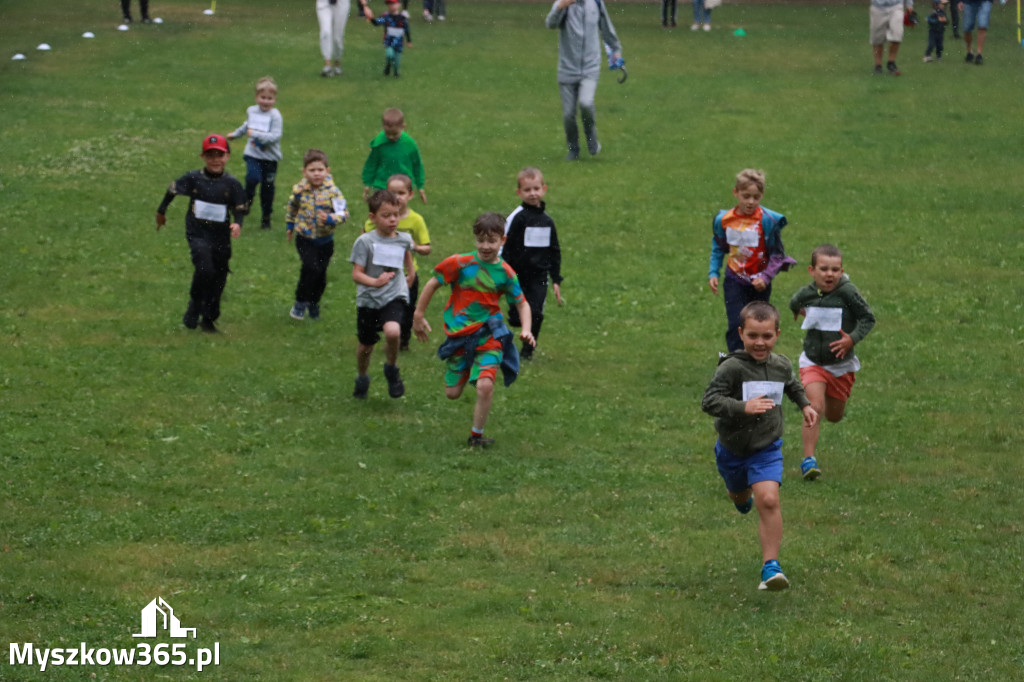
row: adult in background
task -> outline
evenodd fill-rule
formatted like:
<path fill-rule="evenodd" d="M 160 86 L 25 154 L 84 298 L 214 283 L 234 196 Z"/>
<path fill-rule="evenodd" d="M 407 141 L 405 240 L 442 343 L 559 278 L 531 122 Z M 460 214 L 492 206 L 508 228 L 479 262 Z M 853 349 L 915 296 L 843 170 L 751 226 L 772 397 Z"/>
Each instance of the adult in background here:
<path fill-rule="evenodd" d="M 982 52 L 986 37 L 992 5 L 991 0 L 963 0 L 958 3 L 962 16 L 962 26 L 966 49 L 965 62 L 979 65 L 983 64 Z M 972 52 L 972 34 L 977 28 L 977 53 Z"/>
<path fill-rule="evenodd" d="M 127 24 L 133 21 L 130 10 L 130 0 L 121 0 L 121 5 L 123 17 L 123 23 Z M 151 23 L 148 13 L 148 0 L 139 0 L 139 6 L 142 22 L 146 24 Z"/>
<path fill-rule="evenodd" d="M 588 150 L 591 155 L 597 155 L 601 149 L 596 130 L 594 100 L 604 54 L 603 43 L 609 45 L 615 59 L 621 56 L 621 44 L 609 16 L 603 0 L 556 0 L 546 19 L 547 28 L 560 29 L 559 46 L 558 80 L 561 96 L 565 134 L 569 152 L 566 159 L 573 162 L 579 158 L 580 148 L 576 112 L 579 107 Z"/>
<path fill-rule="evenodd" d="M 330 77 L 341 75 L 342 71 L 340 63 L 344 47 L 344 33 L 350 8 L 350 0 L 316 0 L 316 12 L 319 24 L 319 36 L 321 52 L 324 60 L 321 76 Z M 359 4 L 363 12 L 367 11 L 365 0 L 360 0 Z"/>
<path fill-rule="evenodd" d="M 870 15 L 870 41 L 873 49 L 874 65 L 874 74 L 879 75 L 884 73 L 882 67 L 882 60 L 884 53 L 885 43 L 889 42 L 889 53 L 886 68 L 890 75 L 899 76 L 900 72 L 895 62 L 904 33 L 904 13 L 913 10 L 913 0 L 871 0 Z"/>

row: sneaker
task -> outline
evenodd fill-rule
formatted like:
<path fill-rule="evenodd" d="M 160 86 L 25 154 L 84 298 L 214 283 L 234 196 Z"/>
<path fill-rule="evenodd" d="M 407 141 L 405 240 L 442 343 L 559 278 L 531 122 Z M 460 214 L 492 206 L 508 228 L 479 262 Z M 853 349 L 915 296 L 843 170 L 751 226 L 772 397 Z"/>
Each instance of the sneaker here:
<path fill-rule="evenodd" d="M 524 361 L 531 361 L 533 358 L 534 347 L 524 342 L 524 343 L 520 352 L 520 359 Z"/>
<path fill-rule="evenodd" d="M 887 63 L 887 70 L 889 74 L 895 76 L 899 76 L 901 72 L 899 70 L 895 62 L 891 61 Z"/>
<path fill-rule="evenodd" d="M 309 303 L 307 309 L 308 314 L 310 319 L 315 321 L 319 321 L 320 317 L 320 308 L 319 304 L 313 303 Z"/>
<path fill-rule="evenodd" d="M 196 329 L 199 322 L 199 312 L 198 307 L 194 301 L 195 300 L 190 299 L 188 306 L 183 316 L 182 321 L 184 326 L 189 329 Z"/>
<path fill-rule="evenodd" d="M 199 323 L 199 328 L 205 333 L 211 334 L 215 334 L 219 333 L 219 331 L 212 320 L 210 320 L 204 317 Z"/>
<path fill-rule="evenodd" d="M 122 23 L 125 24 L 131 24 L 133 21 L 131 16 L 125 15 L 124 17 L 123 15 Z"/>
<path fill-rule="evenodd" d="M 439 21 L 444 21 L 446 20 L 446 16 L 442 14 L 443 15 L 438 15 L 438 17 L 437 17 Z"/>
<path fill-rule="evenodd" d="M 801 474 L 803 479 L 807 481 L 812 481 L 820 477 L 821 473 L 816 460 L 814 456 L 804 457 L 801 463 Z"/>
<path fill-rule="evenodd" d="M 495 440 L 491 438 L 486 438 L 481 435 L 472 434 L 467 441 L 467 447 L 486 449 L 495 443 Z"/>
<path fill-rule="evenodd" d="M 883 70 L 881 65 L 877 65 L 874 67 L 873 74 L 876 75 L 883 75 Z"/>
<path fill-rule="evenodd" d="M 264 216 L 261 221 L 261 229 L 266 230 L 271 230 L 271 220 L 269 216 Z"/>
<path fill-rule="evenodd" d="M 364 400 L 367 398 L 368 391 L 371 381 L 369 376 L 358 376 L 355 381 L 355 388 L 352 396 L 357 399 Z"/>
<path fill-rule="evenodd" d="M 782 570 L 777 560 L 769 560 L 764 563 L 761 573 L 761 582 L 758 589 L 760 590 L 779 591 L 789 588 L 789 582 Z"/>
<path fill-rule="evenodd" d="M 339 76 L 343 74 L 341 67 L 337 65 L 336 65 L 332 67 L 332 76 Z"/>
<path fill-rule="evenodd" d="M 974 59 L 974 64 L 979 66 L 984 64 L 983 63 L 983 57 L 981 54 L 977 54 Z"/>
<path fill-rule="evenodd" d="M 148 17 L 143 17 L 142 19 L 142 23 L 147 25 L 153 23 L 152 20 Z"/>
<path fill-rule="evenodd" d="M 693 31 L 697 31 L 700 29 L 700 25 L 697 23 L 695 23 L 691 25 L 690 30 Z"/>
<path fill-rule="evenodd" d="M 433 15 L 428 10 L 424 10 L 423 12 L 423 16 L 424 20 L 428 22 L 432 22 L 433 20 Z"/>
<path fill-rule="evenodd" d="M 968 63 L 973 63 L 975 60 L 975 55 L 972 53 L 968 52 L 965 57 L 965 62 Z"/>
<path fill-rule="evenodd" d="M 307 304 L 303 302 L 296 301 L 289 313 L 290 317 L 297 320 L 302 320 L 304 317 L 307 310 Z"/>
<path fill-rule="evenodd" d="M 703 25 L 703 29 L 706 33 L 707 32 L 711 31 L 711 25 L 708 23 L 707 23 Z"/>
<path fill-rule="evenodd" d="M 924 56 L 922 61 L 926 63 L 933 61 L 935 60 L 930 56 Z"/>
<path fill-rule="evenodd" d="M 753 494 L 744 503 L 740 504 L 733 503 L 739 513 L 744 515 L 750 512 L 753 506 Z"/>
<path fill-rule="evenodd" d="M 565 159 L 567 161 L 575 161 L 579 160 L 579 151 L 570 150 Z"/>
<path fill-rule="evenodd" d="M 400 376 L 400 372 L 398 367 L 394 365 L 390 365 L 384 364 L 384 373 L 388 386 L 388 392 L 390 397 L 395 398 L 401 397 L 405 392 L 405 388 Z"/>
<path fill-rule="evenodd" d="M 387 62 L 386 63 L 383 71 L 383 75 L 387 76 L 390 75 L 391 71 L 392 63 L 390 59 L 385 61 Z"/>
<path fill-rule="evenodd" d="M 321 71 L 321 76 L 327 78 L 332 77 L 335 75 L 333 67 L 329 66 L 324 66 Z"/>
<path fill-rule="evenodd" d="M 588 151 L 592 156 L 596 156 L 601 152 L 602 148 L 600 142 L 598 142 L 593 146 L 588 145 Z"/>

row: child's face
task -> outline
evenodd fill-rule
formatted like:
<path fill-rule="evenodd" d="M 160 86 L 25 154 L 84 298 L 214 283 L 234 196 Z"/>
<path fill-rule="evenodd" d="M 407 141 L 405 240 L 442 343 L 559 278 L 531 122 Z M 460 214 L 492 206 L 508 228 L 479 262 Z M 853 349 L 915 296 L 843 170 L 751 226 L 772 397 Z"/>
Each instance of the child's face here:
<path fill-rule="evenodd" d="M 401 13 L 401 2 L 388 2 L 387 4 L 388 8 L 388 12 L 393 15 L 397 15 Z"/>
<path fill-rule="evenodd" d="M 838 256 L 828 256 L 818 255 L 816 259 L 816 264 L 808 267 L 809 272 L 813 278 L 816 287 L 823 292 L 830 292 L 834 290 L 839 283 L 843 274 L 842 259 Z"/>
<path fill-rule="evenodd" d="M 276 101 L 276 94 L 268 91 L 261 91 L 256 94 L 256 101 L 261 111 L 267 112 L 274 108 Z"/>
<path fill-rule="evenodd" d="M 400 213 L 404 213 L 407 207 L 408 202 L 412 195 L 412 190 L 403 181 L 397 180 L 388 183 L 387 190 L 393 194 L 398 199 L 399 203 Z"/>
<path fill-rule="evenodd" d="M 303 175 L 312 187 L 318 187 L 322 185 L 329 173 L 329 168 L 321 161 L 312 161 L 303 168 Z"/>
<path fill-rule="evenodd" d="M 766 361 L 775 346 L 779 336 L 779 332 L 773 319 L 769 319 L 761 321 L 748 317 L 739 330 L 744 349 L 753 359 L 759 362 Z"/>
<path fill-rule="evenodd" d="M 400 209 L 397 204 L 393 204 L 383 203 L 376 213 L 370 213 L 369 217 L 374 224 L 378 233 L 386 237 L 391 237 L 395 232 L 399 221 Z"/>
<path fill-rule="evenodd" d="M 203 153 L 201 156 L 205 164 L 206 170 L 212 174 L 218 175 L 223 173 L 229 158 L 229 154 L 219 150 L 212 149 Z"/>
<path fill-rule="evenodd" d="M 535 177 L 526 177 L 520 182 L 516 192 L 522 201 L 531 206 L 536 207 L 540 206 L 546 193 L 547 189 L 542 177 L 537 176 Z"/>
<path fill-rule="evenodd" d="M 387 139 L 393 142 L 398 140 L 402 133 L 405 127 L 404 121 L 395 122 L 393 121 L 383 121 L 383 128 Z"/>
<path fill-rule="evenodd" d="M 737 203 L 738 212 L 743 215 L 750 215 L 754 213 L 759 206 L 764 193 L 755 184 L 751 183 L 742 187 L 734 188 L 733 193 Z"/>
<path fill-rule="evenodd" d="M 481 260 L 488 263 L 495 263 L 499 261 L 500 257 L 500 250 L 505 242 L 505 235 L 499 236 L 495 234 L 484 234 L 476 237 L 476 250 Z"/>

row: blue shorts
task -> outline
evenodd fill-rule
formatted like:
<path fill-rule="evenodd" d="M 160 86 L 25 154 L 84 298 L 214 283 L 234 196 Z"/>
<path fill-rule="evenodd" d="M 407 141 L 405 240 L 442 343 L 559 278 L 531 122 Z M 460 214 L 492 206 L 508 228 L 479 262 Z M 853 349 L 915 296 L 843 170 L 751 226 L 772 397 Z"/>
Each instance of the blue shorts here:
<path fill-rule="evenodd" d="M 961 27 L 962 33 L 968 33 L 972 32 L 976 29 L 987 30 L 989 26 L 989 20 L 992 7 L 992 0 L 984 0 L 979 3 L 964 3 Z"/>
<path fill-rule="evenodd" d="M 780 438 L 765 448 L 747 457 L 736 456 L 717 441 L 715 446 L 716 464 L 729 492 L 738 493 L 745 491 L 755 483 L 766 481 L 775 481 L 781 485 L 783 469 L 782 439 Z"/>

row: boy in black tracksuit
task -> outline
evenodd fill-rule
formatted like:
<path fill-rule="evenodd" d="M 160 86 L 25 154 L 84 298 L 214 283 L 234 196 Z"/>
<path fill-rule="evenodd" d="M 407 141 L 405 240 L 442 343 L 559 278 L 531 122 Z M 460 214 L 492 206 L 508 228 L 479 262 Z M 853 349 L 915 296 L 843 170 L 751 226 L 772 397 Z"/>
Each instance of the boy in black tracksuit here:
<path fill-rule="evenodd" d="M 190 171 L 172 183 L 156 213 L 157 231 L 166 224 L 165 211 L 176 196 L 185 195 L 189 200 L 186 222 L 186 233 L 194 269 L 188 306 L 182 321 L 187 328 L 194 329 L 198 326 L 205 332 L 216 333 L 215 322 L 220 314 L 220 300 L 226 283 L 231 255 L 231 238 L 239 237 L 244 217 L 248 211 L 248 199 L 244 188 L 240 182 L 225 171 L 230 152 L 227 140 L 222 136 L 213 134 L 204 138 L 202 156 L 205 165 L 203 169 Z"/>
<path fill-rule="evenodd" d="M 550 277 L 558 306 L 564 304 L 560 288 L 563 279 L 560 273 L 561 263 L 561 253 L 554 221 L 545 211 L 546 206 L 543 200 L 547 190 L 540 170 L 528 167 L 523 169 L 517 176 L 517 194 L 523 202 L 508 217 L 505 224 L 506 240 L 501 256 L 516 272 L 523 292 L 530 306 L 532 322 L 532 333 L 536 342 L 544 317 L 544 306 Z M 509 307 L 508 323 L 512 326 L 522 326 L 516 308 Z M 525 360 L 532 359 L 534 347 L 524 342 L 520 357 Z"/>

